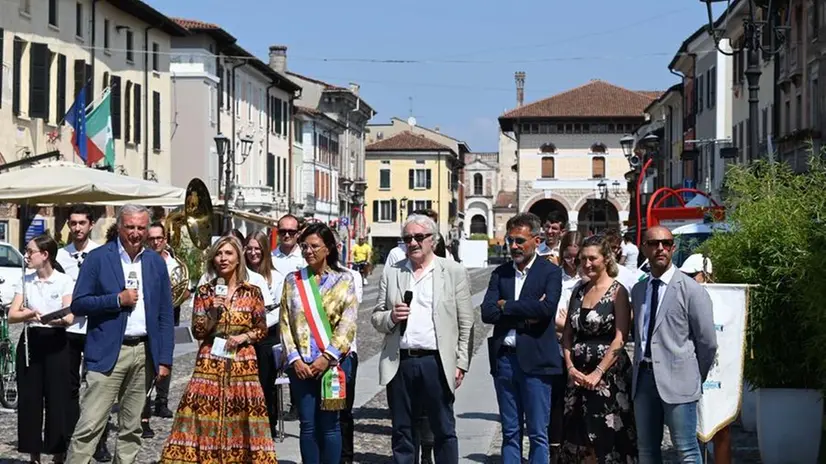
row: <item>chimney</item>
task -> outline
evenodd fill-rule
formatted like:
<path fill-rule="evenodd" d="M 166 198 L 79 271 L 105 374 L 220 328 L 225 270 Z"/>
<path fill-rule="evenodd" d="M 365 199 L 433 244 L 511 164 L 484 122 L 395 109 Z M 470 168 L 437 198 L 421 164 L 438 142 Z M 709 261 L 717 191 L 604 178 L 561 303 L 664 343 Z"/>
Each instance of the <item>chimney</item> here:
<path fill-rule="evenodd" d="M 523 106 L 524 100 L 524 88 L 526 73 L 524 72 L 516 72 L 515 75 L 517 102 L 517 108 Z"/>
<path fill-rule="evenodd" d="M 353 82 L 349 83 L 349 87 L 350 91 L 356 96 L 359 96 L 360 85 L 356 83 L 351 83 Z"/>
<path fill-rule="evenodd" d="M 287 47 L 283 45 L 273 45 L 269 47 L 269 66 L 274 70 L 282 74 L 285 74 L 287 70 Z"/>

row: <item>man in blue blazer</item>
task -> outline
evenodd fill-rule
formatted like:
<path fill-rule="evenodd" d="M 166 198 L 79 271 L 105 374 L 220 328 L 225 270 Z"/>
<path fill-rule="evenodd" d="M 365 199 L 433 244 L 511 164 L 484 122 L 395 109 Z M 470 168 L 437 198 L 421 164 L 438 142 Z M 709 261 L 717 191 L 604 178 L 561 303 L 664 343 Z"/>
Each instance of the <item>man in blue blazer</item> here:
<path fill-rule="evenodd" d="M 75 286 L 71 308 L 73 314 L 87 317 L 88 329 L 84 353 L 87 370 L 87 387 L 81 404 L 81 415 L 72 437 L 66 462 L 70 464 L 89 464 L 105 425 L 110 411 L 116 400 L 119 405 L 119 429 L 115 461 L 121 464 L 134 463 L 141 444 L 141 430 L 140 417 L 147 393 L 154 382 L 168 376 L 172 365 L 174 344 L 171 287 L 166 265 L 162 257 L 152 250 L 144 248 L 150 217 L 148 209 L 137 205 L 124 205 L 118 213 L 118 238 L 94 250 L 87 256 Z"/>
<path fill-rule="evenodd" d="M 499 266 L 492 273 L 488 289 L 481 307 L 483 322 L 494 325 L 493 335 L 488 340 L 491 368 L 498 400 L 503 437 L 501 453 L 503 464 L 520 464 L 522 455 L 522 423 L 526 424 L 530 443 L 529 462 L 533 464 L 547 464 L 550 458 L 548 431 L 550 418 L 552 377 L 562 373 L 562 362 L 556 334 L 554 320 L 561 291 L 561 269 L 543 258 L 537 259 L 536 249 L 540 242 L 541 222 L 533 213 L 522 213 L 511 218 L 506 225 L 507 235 L 506 239 L 513 261 Z"/>

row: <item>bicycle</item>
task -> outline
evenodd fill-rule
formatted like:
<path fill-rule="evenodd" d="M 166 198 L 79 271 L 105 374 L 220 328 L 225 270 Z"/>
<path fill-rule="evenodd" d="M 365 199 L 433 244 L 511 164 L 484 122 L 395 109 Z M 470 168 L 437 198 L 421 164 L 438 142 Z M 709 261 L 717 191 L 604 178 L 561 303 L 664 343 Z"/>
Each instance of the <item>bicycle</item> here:
<path fill-rule="evenodd" d="M 0 298 L 0 403 L 4 408 L 11 409 L 16 409 L 18 402 L 18 395 L 16 377 L 15 346 L 10 337 L 8 319 L 9 305 L 4 304 Z M 1 285 L 4 279 L 0 279 Z"/>

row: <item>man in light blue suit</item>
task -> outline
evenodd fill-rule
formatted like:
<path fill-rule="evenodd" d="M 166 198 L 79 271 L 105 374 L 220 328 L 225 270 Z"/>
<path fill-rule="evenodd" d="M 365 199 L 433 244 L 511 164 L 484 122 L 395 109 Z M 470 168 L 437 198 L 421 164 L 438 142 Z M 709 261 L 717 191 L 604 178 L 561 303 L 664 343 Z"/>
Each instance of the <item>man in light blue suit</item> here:
<path fill-rule="evenodd" d="M 140 417 L 147 393 L 154 382 L 169 375 L 173 358 L 174 328 L 170 281 L 164 259 L 153 250 L 144 248 L 150 217 L 148 209 L 137 205 L 124 205 L 118 213 L 118 238 L 94 250 L 87 256 L 75 286 L 71 308 L 73 314 L 87 317 L 88 329 L 84 354 L 87 370 L 87 387 L 82 402 L 81 413 L 71 441 L 66 462 L 72 464 L 88 464 L 106 424 L 109 412 L 116 401 L 119 405 L 119 429 L 115 460 L 121 464 L 130 464 L 134 462 L 141 445 Z"/>

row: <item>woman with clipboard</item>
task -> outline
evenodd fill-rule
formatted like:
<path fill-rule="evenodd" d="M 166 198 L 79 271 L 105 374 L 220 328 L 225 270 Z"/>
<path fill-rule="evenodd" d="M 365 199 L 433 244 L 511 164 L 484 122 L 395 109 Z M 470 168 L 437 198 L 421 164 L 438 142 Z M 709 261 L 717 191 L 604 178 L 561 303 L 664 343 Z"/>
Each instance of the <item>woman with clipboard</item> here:
<path fill-rule="evenodd" d="M 24 277 L 24 287 L 18 283 L 15 287 L 15 294 L 9 314 L 9 323 L 25 323 L 26 327 L 17 348 L 17 380 L 19 396 L 19 410 L 27 413 L 18 415 L 18 452 L 31 454 L 30 462 L 39 464 L 41 453 L 54 455 L 54 463 L 64 462 L 70 437 L 69 424 L 67 419 L 70 385 L 69 355 L 66 329 L 72 322 L 74 316 L 68 311 L 71 301 L 74 283 L 56 260 L 58 248 L 57 241 L 45 234 L 34 238 L 27 244 L 25 256 L 28 268 L 36 271 Z M 43 420 L 45 408 L 45 425 Z"/>

